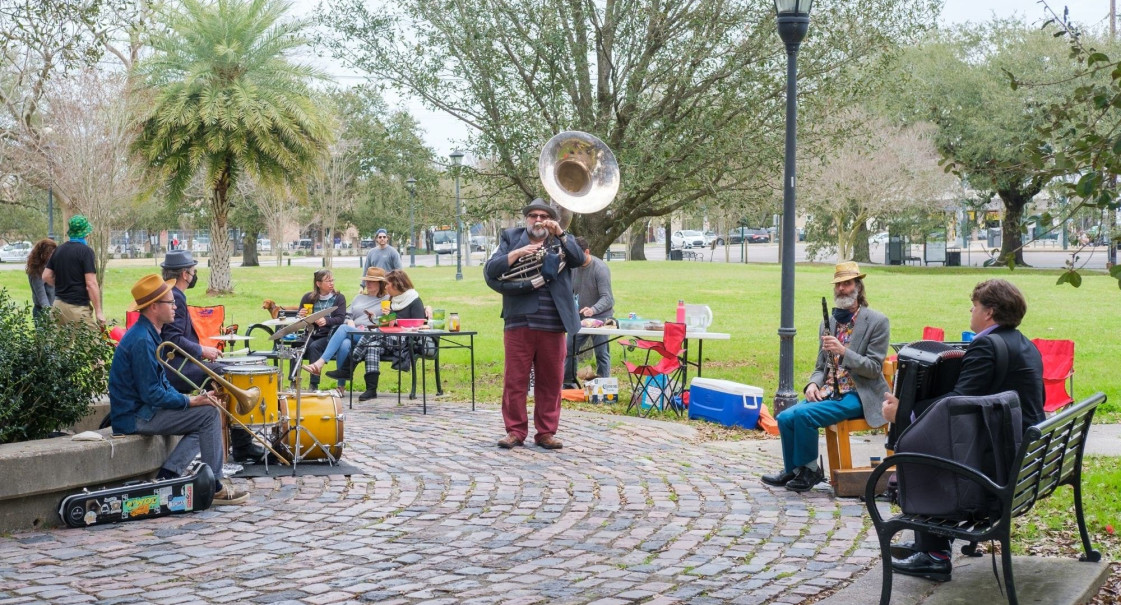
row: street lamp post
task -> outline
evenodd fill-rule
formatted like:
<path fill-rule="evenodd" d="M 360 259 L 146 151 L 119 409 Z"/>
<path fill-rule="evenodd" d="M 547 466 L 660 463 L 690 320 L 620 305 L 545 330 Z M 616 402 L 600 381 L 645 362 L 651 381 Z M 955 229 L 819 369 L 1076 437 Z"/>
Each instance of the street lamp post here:
<path fill-rule="evenodd" d="M 410 229 L 409 238 L 407 244 L 409 246 L 410 262 L 410 268 L 415 268 L 415 247 L 414 243 L 415 233 L 414 213 L 415 197 L 415 191 L 416 179 L 411 177 L 406 182 L 409 191 L 410 199 L 409 207 Z"/>
<path fill-rule="evenodd" d="M 456 207 L 456 232 L 457 236 L 456 249 L 456 253 L 457 269 L 455 278 L 457 281 L 463 278 L 462 271 L 461 256 L 461 252 L 463 240 L 462 235 L 462 222 L 460 192 L 460 167 L 462 159 L 464 155 L 461 151 L 456 150 L 449 154 L 455 168 L 455 185 Z"/>
<path fill-rule="evenodd" d="M 781 235 L 781 313 L 778 334 L 780 338 L 779 383 L 774 402 L 776 415 L 797 402 L 797 392 L 793 389 L 794 339 L 796 333 L 794 318 L 795 203 L 797 91 L 796 83 L 797 73 L 796 63 L 799 46 L 808 31 L 809 15 L 813 0 L 775 0 L 778 33 L 785 45 L 787 56 L 787 91 L 784 175 L 783 184 L 783 213 Z"/>

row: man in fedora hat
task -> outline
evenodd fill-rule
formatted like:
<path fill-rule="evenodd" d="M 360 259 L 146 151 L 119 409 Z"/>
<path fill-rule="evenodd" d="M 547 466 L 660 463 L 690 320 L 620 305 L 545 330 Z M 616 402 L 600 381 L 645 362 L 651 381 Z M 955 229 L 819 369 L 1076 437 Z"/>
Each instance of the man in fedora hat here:
<path fill-rule="evenodd" d="M 157 479 L 179 477 L 198 453 L 214 473 L 216 480 L 214 503 L 219 504 L 242 504 L 248 499 L 248 493 L 234 488 L 231 482 L 222 483 L 223 450 L 222 423 L 218 410 L 211 404 L 212 399 L 223 403 L 225 395 L 213 392 L 190 396 L 180 393 L 171 386 L 162 366 L 157 362 L 156 350 L 161 341 L 159 333 L 163 326 L 174 320 L 176 306 L 173 283 L 152 274 L 140 279 L 131 289 L 135 309 L 141 313 L 139 319 L 126 333 L 116 348 L 109 375 L 110 415 L 114 432 L 122 434 L 181 435 L 182 439 L 161 466 Z"/>
<path fill-rule="evenodd" d="M 215 362 L 223 355 L 217 348 L 201 345 L 189 311 L 185 291 L 195 286 L 198 280 L 197 261 L 188 250 L 173 250 L 168 253 L 161 265 L 163 279 L 173 283 L 172 293 L 176 302 L 174 320 L 164 325 L 160 333 L 162 341 L 173 342 L 188 354 L 201 361 L 213 372 L 220 375 L 224 373 L 226 366 Z M 259 460 L 265 453 L 264 447 L 256 443 L 246 430 L 232 425 L 230 431 L 231 456 L 236 461 L 246 461 Z M 208 377 L 204 369 L 183 359 L 173 365 L 195 385 L 201 385 Z M 182 393 L 190 393 L 195 389 L 187 380 L 171 372 L 167 377 L 173 388 Z"/>
<path fill-rule="evenodd" d="M 562 385 L 566 352 L 566 333 L 576 334 L 581 327 L 571 284 L 570 269 L 584 265 L 584 254 L 574 237 L 565 233 L 559 223 L 557 210 L 539 198 L 522 208 L 526 226 L 503 231 L 497 248 L 485 266 L 484 275 L 487 285 L 503 295 L 505 367 L 502 412 L 507 435 L 496 444 L 506 449 L 522 445 L 528 433 L 527 398 L 530 370 L 534 372 L 534 407 L 535 443 L 544 449 L 559 449 L 563 445 L 554 437 L 559 425 Z M 532 280 L 502 280 L 501 276 L 520 259 L 543 249 L 549 254 L 542 264 L 542 272 Z"/>
<path fill-rule="evenodd" d="M 818 430 L 843 420 L 863 417 L 870 426 L 877 427 L 886 423 L 882 413 L 883 394 L 888 388 L 882 373 L 882 366 L 888 350 L 890 334 L 889 320 L 885 315 L 868 307 L 863 280 L 865 276 L 856 262 L 847 261 L 836 264 L 833 280 L 834 308 L 827 326 L 823 321 L 819 331 L 821 335 L 815 370 L 804 390 L 805 399 L 777 415 L 782 445 L 784 468 L 775 474 L 762 476 L 763 483 L 799 492 L 809 490 L 824 479 L 824 472 L 820 467 L 818 456 Z"/>
<path fill-rule="evenodd" d="M 48 261 L 42 275 L 43 281 L 56 289 L 53 307 L 58 310 L 62 323 L 82 322 L 96 329 L 105 324 L 105 318 L 102 311 L 100 287 L 97 280 L 95 253 L 85 240 L 92 231 L 91 225 L 83 215 L 73 215 L 68 223 L 68 241 L 59 246 Z"/>

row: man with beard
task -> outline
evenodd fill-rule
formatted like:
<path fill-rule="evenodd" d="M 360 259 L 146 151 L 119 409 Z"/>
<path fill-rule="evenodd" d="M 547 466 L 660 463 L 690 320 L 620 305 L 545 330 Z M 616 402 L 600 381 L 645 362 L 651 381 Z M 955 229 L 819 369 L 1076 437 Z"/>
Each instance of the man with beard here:
<path fill-rule="evenodd" d="M 526 403 L 530 371 L 535 372 L 534 407 L 535 443 L 545 449 L 561 449 L 562 443 L 554 437 L 559 425 L 562 383 L 566 350 L 566 332 L 574 334 L 580 330 L 580 324 L 571 282 L 570 269 L 584 265 L 584 253 L 571 235 L 565 233 L 559 223 L 556 209 L 539 198 L 522 208 L 527 226 L 502 231 L 498 247 L 485 266 L 484 276 L 489 287 L 503 295 L 505 368 L 502 413 L 507 435 L 496 444 L 504 450 L 523 445 L 528 433 L 528 421 Z M 543 249 L 549 254 L 543 262 L 541 274 L 530 280 L 503 280 L 499 278 L 519 260 Z M 558 269 L 559 261 L 565 265 Z"/>
<path fill-rule="evenodd" d="M 171 342 L 183 349 L 186 353 L 205 363 L 207 367 L 219 375 L 223 374 L 225 366 L 214 362 L 223 355 L 217 348 L 201 345 L 188 310 L 185 292 L 197 284 L 197 262 L 188 250 L 173 250 L 167 254 L 161 266 L 163 280 L 174 281 L 172 292 L 175 302 L 174 320 L 163 325 L 160 334 L 162 341 Z M 230 441 L 233 448 L 233 460 L 247 461 L 260 459 L 264 452 L 263 446 L 256 444 L 248 433 L 239 427 L 230 427 Z M 173 365 L 196 385 L 201 385 L 208 377 L 202 368 L 184 359 Z M 173 388 L 181 393 L 189 393 L 194 390 L 188 382 L 173 372 L 168 372 L 168 379 Z"/>
<path fill-rule="evenodd" d="M 865 274 L 861 273 L 856 262 L 848 261 L 836 264 L 833 282 L 835 307 L 828 325 L 822 324 L 819 349 L 815 370 L 804 390 L 805 399 L 776 416 L 782 442 L 784 468 L 775 474 L 762 476 L 763 483 L 798 492 L 807 491 L 825 479 L 818 457 L 818 430 L 844 420 L 863 417 L 870 426 L 877 427 L 886 424 L 882 411 L 883 394 L 888 388 L 882 373 L 882 364 L 887 354 L 890 333 L 889 322 L 886 316 L 868 307 L 863 280 Z"/>

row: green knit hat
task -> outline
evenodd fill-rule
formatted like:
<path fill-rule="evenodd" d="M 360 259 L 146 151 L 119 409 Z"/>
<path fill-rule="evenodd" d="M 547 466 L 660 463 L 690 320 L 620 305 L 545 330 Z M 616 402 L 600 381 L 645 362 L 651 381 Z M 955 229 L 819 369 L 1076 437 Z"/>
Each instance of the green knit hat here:
<path fill-rule="evenodd" d="M 82 215 L 75 215 L 70 218 L 68 225 L 68 236 L 71 238 L 84 238 L 92 232 L 92 228 L 88 220 Z"/>

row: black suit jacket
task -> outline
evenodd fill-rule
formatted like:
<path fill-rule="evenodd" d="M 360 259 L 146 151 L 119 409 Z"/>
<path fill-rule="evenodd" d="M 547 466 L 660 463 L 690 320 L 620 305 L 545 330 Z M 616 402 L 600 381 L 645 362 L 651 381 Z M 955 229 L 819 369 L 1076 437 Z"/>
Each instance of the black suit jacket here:
<path fill-rule="evenodd" d="M 1043 366 L 1041 355 L 1035 345 L 1014 328 L 999 327 L 984 337 L 976 339 L 971 343 L 962 359 L 961 370 L 953 390 L 945 396 L 964 395 L 989 395 L 1011 390 L 1018 392 L 1022 413 L 1023 430 L 1045 419 L 1043 407 L 1045 397 L 1042 374 Z M 999 385 L 992 385 L 996 372 L 995 365 L 995 348 L 990 338 L 1001 338 L 1007 346 L 1008 356 L 1008 365 L 1004 379 Z"/>
<path fill-rule="evenodd" d="M 530 241 L 525 226 L 505 230 L 501 233 L 499 245 L 485 266 L 484 277 L 488 286 L 503 294 L 502 318 L 536 312 L 538 305 L 538 293 L 527 286 L 522 287 L 512 282 L 503 282 L 497 278 L 509 269 L 508 256 L 510 251 L 528 245 Z M 565 233 L 560 239 L 562 252 L 565 258 L 565 267 L 557 278 L 543 286 L 548 289 L 567 333 L 574 334 L 580 330 L 580 321 L 572 289 L 571 270 L 582 265 L 585 259 L 583 252 L 576 243 L 573 235 Z M 557 242 L 557 238 L 551 235 L 546 238 L 546 245 Z"/>

